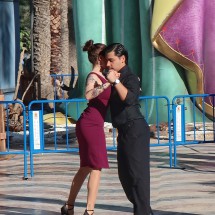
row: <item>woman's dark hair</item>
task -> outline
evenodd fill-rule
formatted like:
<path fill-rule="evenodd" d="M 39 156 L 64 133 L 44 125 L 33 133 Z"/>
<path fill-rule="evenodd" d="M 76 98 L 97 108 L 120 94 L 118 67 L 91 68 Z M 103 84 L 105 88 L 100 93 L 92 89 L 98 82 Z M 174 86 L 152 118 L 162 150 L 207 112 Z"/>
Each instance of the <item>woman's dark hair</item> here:
<path fill-rule="evenodd" d="M 83 48 L 83 51 L 87 51 L 88 53 L 88 58 L 90 62 L 94 65 L 97 63 L 98 57 L 100 53 L 106 46 L 105 44 L 99 43 L 95 43 L 95 45 L 93 40 L 88 40 L 85 44 Z"/>
<path fill-rule="evenodd" d="M 102 50 L 101 54 L 104 56 L 106 56 L 107 53 L 108 55 L 108 53 L 113 51 L 116 56 L 120 57 L 124 55 L 125 57 L 125 63 L 128 64 L 128 53 L 124 46 L 122 44 L 118 43 L 114 43 L 109 45 L 103 50 Z"/>

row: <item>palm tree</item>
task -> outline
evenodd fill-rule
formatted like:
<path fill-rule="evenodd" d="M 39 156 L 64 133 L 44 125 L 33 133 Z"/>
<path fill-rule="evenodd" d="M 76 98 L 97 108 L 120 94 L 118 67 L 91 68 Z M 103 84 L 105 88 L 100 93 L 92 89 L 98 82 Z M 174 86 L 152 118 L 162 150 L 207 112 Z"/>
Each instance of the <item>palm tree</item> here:
<path fill-rule="evenodd" d="M 38 82 L 38 99 L 53 99 L 53 87 L 50 75 L 51 52 L 51 45 L 50 22 L 50 0 L 33 0 L 33 10 L 34 14 L 33 23 L 33 71 L 34 73 L 39 75 Z"/>
<path fill-rule="evenodd" d="M 71 41 L 69 40 L 70 32 L 68 23 L 72 21 L 68 17 L 69 5 L 72 3 L 67 0 L 33 0 L 34 15 L 33 30 L 33 47 L 34 51 L 33 58 L 33 67 L 34 72 L 39 74 L 38 85 L 39 92 L 38 95 L 38 99 L 54 99 L 54 93 L 53 78 L 50 77 L 50 74 L 70 74 L 71 65 L 76 68 L 76 53 L 75 47 L 71 50 Z M 69 84 L 69 78 L 65 79 L 66 84 Z M 75 59 L 71 59 L 71 51 L 73 57 Z M 72 60 L 75 63 L 71 63 Z"/>
<path fill-rule="evenodd" d="M 62 60 L 61 45 L 61 0 L 50 0 L 50 22 L 51 40 L 51 68 L 50 70 L 51 74 L 60 74 L 62 71 L 62 63 L 61 58 Z"/>
<path fill-rule="evenodd" d="M 68 16 L 70 0 L 51 0 L 50 4 L 51 14 L 51 73 L 60 74 L 72 74 L 71 66 L 73 66 L 70 59 L 70 52 L 73 50 L 70 48 L 69 33 L 69 21 L 70 23 L 70 31 L 73 27 L 70 20 L 73 16 Z M 56 86 L 56 93 L 59 98 L 67 97 L 68 95 L 62 93 L 62 89 Z M 68 87 L 74 79 L 67 76 L 65 76 L 63 81 Z M 62 81 L 60 77 L 59 79 Z"/>
<path fill-rule="evenodd" d="M 61 58 L 62 64 L 62 73 L 64 74 L 68 74 L 70 70 L 69 55 L 69 34 L 68 17 L 68 0 L 61 0 L 61 27 L 61 47 L 62 55 L 63 57 Z"/>

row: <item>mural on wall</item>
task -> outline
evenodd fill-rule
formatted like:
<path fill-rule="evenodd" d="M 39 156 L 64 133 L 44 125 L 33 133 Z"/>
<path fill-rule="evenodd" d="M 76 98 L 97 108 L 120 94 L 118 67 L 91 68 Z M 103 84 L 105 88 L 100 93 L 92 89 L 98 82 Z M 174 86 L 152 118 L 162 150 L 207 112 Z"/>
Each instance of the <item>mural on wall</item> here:
<path fill-rule="evenodd" d="M 213 72 L 213 60 L 215 52 L 215 44 L 213 40 L 213 36 L 215 29 L 213 22 L 215 16 L 213 12 L 215 8 L 213 1 L 201 0 L 165 0 L 165 5 L 162 0 L 137 0 L 133 1 L 129 0 L 72 0 L 78 68 L 78 80 L 72 97 L 84 98 L 84 93 L 85 79 L 91 68 L 87 58 L 87 53 L 82 52 L 82 47 L 87 40 L 92 39 L 96 42 L 100 42 L 108 44 L 115 42 L 123 43 L 128 50 L 129 54 L 129 65 L 136 74 L 140 77 L 142 92 L 142 96 L 167 96 L 170 102 L 175 95 L 214 93 L 214 87 L 213 82 L 215 74 Z M 15 82 L 15 74 L 17 70 L 17 66 L 15 54 L 18 50 L 15 41 L 14 35 L 17 35 L 18 23 L 14 24 L 14 16 L 18 17 L 18 13 L 15 13 L 15 7 L 19 7 L 13 2 L 2 3 L 0 0 L 1 7 L 0 8 L 2 17 L 8 16 L 7 21 L 0 19 L 0 47 L 4 47 L 0 51 L 0 67 L 1 89 L 6 83 L 8 88 L 14 88 Z M 155 105 L 152 101 L 149 105 L 149 120 L 152 124 L 155 120 Z M 161 121 L 165 121 L 167 116 L 165 108 L 161 105 L 159 110 L 163 118 Z M 211 101 L 206 101 L 207 112 L 209 116 L 212 114 Z M 75 105 L 70 104 L 70 114 L 73 118 L 77 118 L 77 114 L 73 112 Z M 202 101 L 198 99 L 197 106 L 201 111 Z M 192 120 L 192 115 L 187 114 L 187 120 Z M 85 108 L 86 104 L 82 104 L 81 109 Z"/>
<path fill-rule="evenodd" d="M 215 90 L 214 80 L 215 76 L 213 65 L 215 53 L 215 45 L 214 41 L 215 27 L 214 23 L 215 15 L 213 11 L 215 10 L 215 5 L 213 1 L 201 0 L 168 0 L 165 5 L 161 6 L 161 1 L 157 0 L 154 4 L 154 13 L 152 25 L 151 38 L 153 46 L 170 59 L 179 64 L 185 69 L 185 75 L 184 79 L 187 83 L 186 87 L 189 94 L 213 94 Z M 204 104 L 206 112 L 209 116 L 213 116 L 212 101 L 206 99 L 205 103 L 199 98 L 197 101 L 197 106 L 201 109 Z"/>
<path fill-rule="evenodd" d="M 141 79 L 142 96 L 166 96 L 171 100 L 176 95 L 185 95 L 197 93 L 208 93 L 199 89 L 203 89 L 200 70 L 206 66 L 202 61 L 202 57 L 199 50 L 204 52 L 197 42 L 202 43 L 203 38 L 197 38 L 201 34 L 195 31 L 196 27 L 200 30 L 197 24 L 200 23 L 201 16 L 196 22 L 190 21 L 194 26 L 184 25 L 183 22 L 187 20 L 192 20 L 204 2 L 203 0 L 198 5 L 198 0 L 192 2 L 180 0 L 166 0 L 164 5 L 161 0 L 152 1 L 148 0 L 131 1 L 129 0 L 110 0 L 106 1 L 89 0 L 92 9 L 88 10 L 88 2 L 81 0 L 73 0 L 74 8 L 76 40 L 78 52 L 79 88 L 79 96 L 83 98 L 84 88 L 84 82 L 87 74 L 90 70 L 87 60 L 86 53 L 81 52 L 81 47 L 87 39 L 92 39 L 96 42 L 102 42 L 106 41 L 107 44 L 114 42 L 122 42 L 129 51 L 129 65 L 133 70 Z M 176 59 L 168 50 L 176 50 L 180 48 L 179 57 L 184 53 L 184 59 L 188 59 L 185 55 L 189 55 L 190 59 L 190 66 L 193 56 L 196 62 L 191 64 L 194 66 L 188 69 L 187 64 L 183 64 Z M 152 100 L 149 106 L 149 122 L 155 122 L 155 105 Z M 191 28 L 187 36 L 195 35 L 195 40 L 186 38 L 184 33 L 183 38 L 179 37 L 183 28 Z M 160 105 L 159 110 L 163 118 L 160 120 L 165 121 L 167 117 L 166 108 Z M 159 41 L 164 41 L 164 39 L 169 40 L 169 44 L 164 47 Z M 192 121 L 192 113 L 188 113 L 186 117 L 188 121 Z M 201 116 L 201 112 L 197 110 L 197 118 Z M 190 7 L 193 2 L 195 6 L 191 9 Z M 171 48 L 170 43 L 174 43 Z M 187 109 L 191 107 L 189 103 Z M 189 42 L 189 46 L 185 45 Z"/>

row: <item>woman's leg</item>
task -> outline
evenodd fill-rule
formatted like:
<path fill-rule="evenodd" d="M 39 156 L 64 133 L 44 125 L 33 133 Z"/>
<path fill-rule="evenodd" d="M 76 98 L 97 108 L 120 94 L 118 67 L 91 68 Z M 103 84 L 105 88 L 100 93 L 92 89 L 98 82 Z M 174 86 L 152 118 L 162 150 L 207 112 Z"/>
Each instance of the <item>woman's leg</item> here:
<path fill-rule="evenodd" d="M 87 176 L 90 173 L 91 169 L 92 168 L 86 167 L 80 167 L 78 171 L 75 175 L 72 182 L 70 190 L 70 193 L 68 199 L 68 205 L 74 205 L 75 200 L 79 191 Z"/>
<path fill-rule="evenodd" d="M 100 180 L 101 173 L 101 169 L 92 169 L 90 173 L 89 179 L 88 182 L 88 189 L 87 206 L 87 210 L 89 210 L 89 212 L 87 213 L 91 214 L 90 211 L 90 210 L 94 210 L 95 203 L 98 191 Z"/>

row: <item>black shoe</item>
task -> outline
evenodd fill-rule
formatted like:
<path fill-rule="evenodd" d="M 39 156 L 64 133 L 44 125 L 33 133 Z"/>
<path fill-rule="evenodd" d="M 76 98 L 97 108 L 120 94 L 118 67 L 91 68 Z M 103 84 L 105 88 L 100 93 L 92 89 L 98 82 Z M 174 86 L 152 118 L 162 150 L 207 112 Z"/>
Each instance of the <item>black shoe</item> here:
<path fill-rule="evenodd" d="M 74 205 L 70 205 L 67 203 L 65 203 L 63 207 L 61 209 L 61 215 L 74 215 Z M 69 205 L 71 208 L 68 208 Z"/>
<path fill-rule="evenodd" d="M 83 215 L 93 215 L 94 214 L 94 210 L 88 210 L 86 209 Z M 90 214 L 87 212 L 89 211 L 93 212 Z"/>

